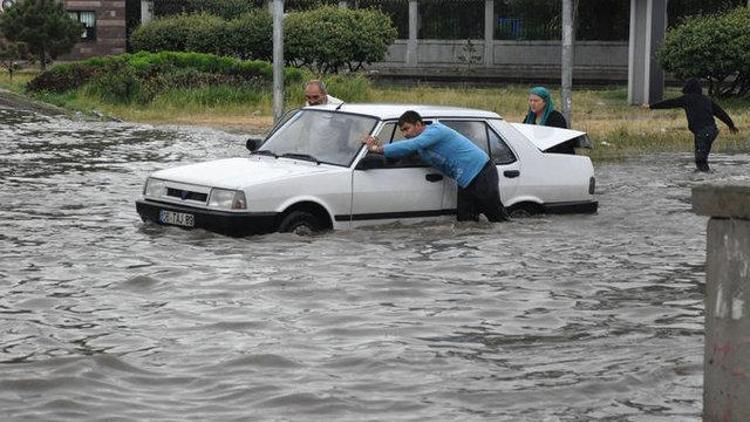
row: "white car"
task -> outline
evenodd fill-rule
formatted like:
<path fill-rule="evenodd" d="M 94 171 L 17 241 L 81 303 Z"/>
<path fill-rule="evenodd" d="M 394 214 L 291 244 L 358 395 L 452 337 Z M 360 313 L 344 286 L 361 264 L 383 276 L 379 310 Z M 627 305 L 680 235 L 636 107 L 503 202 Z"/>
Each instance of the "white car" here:
<path fill-rule="evenodd" d="M 594 200 L 595 179 L 592 163 L 587 156 L 544 151 L 558 150 L 561 145 L 591 147 L 585 132 L 505 122 L 497 113 L 473 109 L 416 105 L 345 104 L 338 106 L 308 107 L 289 113 L 263 142 L 248 140 L 249 156 L 211 161 L 156 171 L 146 181 L 141 198 L 135 203 L 142 220 L 190 228 L 200 228 L 235 236 L 273 232 L 338 230 L 396 221 L 410 222 L 456 215 L 457 184 L 420 161 L 417 155 L 396 161 L 388 161 L 381 155 L 368 153 L 361 140 L 367 135 L 377 135 L 383 143 L 403 141 L 396 122 L 403 112 L 414 109 L 428 123 L 438 121 L 464 134 L 491 157 L 498 169 L 501 199 L 512 215 L 541 213 L 596 212 L 598 203 Z"/>

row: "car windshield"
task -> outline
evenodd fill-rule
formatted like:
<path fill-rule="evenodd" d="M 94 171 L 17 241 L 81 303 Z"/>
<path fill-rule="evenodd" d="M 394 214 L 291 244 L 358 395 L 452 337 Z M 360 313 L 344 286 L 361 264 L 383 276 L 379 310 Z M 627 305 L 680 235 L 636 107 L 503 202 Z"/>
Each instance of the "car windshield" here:
<path fill-rule="evenodd" d="M 318 110 L 302 110 L 292 117 L 263 144 L 256 153 L 281 157 L 286 157 L 344 166 L 349 166 L 362 146 L 362 141 L 365 136 L 370 134 L 377 122 L 376 117 L 357 115 L 334 111 Z"/>

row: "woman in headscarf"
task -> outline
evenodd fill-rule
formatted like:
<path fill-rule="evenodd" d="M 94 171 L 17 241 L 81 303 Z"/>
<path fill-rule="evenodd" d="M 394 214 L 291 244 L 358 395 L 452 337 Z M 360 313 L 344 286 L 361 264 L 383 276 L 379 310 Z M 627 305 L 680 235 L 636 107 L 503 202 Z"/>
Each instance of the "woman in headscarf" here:
<path fill-rule="evenodd" d="M 739 132 L 732 120 L 724 110 L 707 96 L 703 95 L 699 79 L 693 78 L 687 80 L 682 90 L 684 95 L 676 98 L 661 101 L 650 105 L 644 104 L 645 108 L 656 109 L 684 108 L 688 123 L 688 129 L 694 134 L 695 160 L 697 171 L 704 172 L 709 172 L 708 157 L 712 144 L 719 132 L 715 122 L 714 115 L 723 121 L 732 133 Z"/>
<path fill-rule="evenodd" d="M 562 128 L 567 128 L 567 122 L 564 116 L 558 111 L 554 109 L 554 105 L 549 92 L 545 87 L 534 87 L 529 92 L 529 110 L 523 123 Z M 546 152 L 566 154 L 575 154 L 574 142 L 571 140 L 547 149 Z"/>
<path fill-rule="evenodd" d="M 558 111 L 554 109 L 554 105 L 549 92 L 545 87 L 534 87 L 529 92 L 529 110 L 523 123 L 563 128 L 567 128 L 567 122 L 564 116 Z"/>

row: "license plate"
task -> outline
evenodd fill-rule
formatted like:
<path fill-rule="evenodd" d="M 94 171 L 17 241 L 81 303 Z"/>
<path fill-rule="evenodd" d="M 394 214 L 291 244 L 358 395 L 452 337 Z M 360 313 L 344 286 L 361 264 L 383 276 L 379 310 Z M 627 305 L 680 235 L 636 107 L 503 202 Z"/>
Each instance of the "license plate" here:
<path fill-rule="evenodd" d="M 194 219 L 194 215 L 186 213 L 175 212 L 164 210 L 160 210 L 159 215 L 159 221 L 164 224 L 176 225 L 180 226 L 189 227 L 194 227 L 195 223 Z"/>

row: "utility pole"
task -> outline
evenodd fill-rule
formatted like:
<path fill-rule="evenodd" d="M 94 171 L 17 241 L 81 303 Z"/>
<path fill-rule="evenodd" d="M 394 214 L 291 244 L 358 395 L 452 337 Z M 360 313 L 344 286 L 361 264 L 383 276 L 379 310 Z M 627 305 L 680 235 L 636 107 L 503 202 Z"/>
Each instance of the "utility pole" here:
<path fill-rule="evenodd" d="M 572 78 L 574 62 L 573 51 L 573 38 L 574 34 L 573 25 L 573 0 L 562 0 L 562 46 L 561 69 L 561 85 L 562 111 L 569 127 L 572 127 Z"/>
<path fill-rule="evenodd" d="M 273 0 L 273 73 L 273 111 L 274 123 L 276 123 L 282 118 L 284 111 L 284 69 L 283 46 L 283 24 L 284 4 L 283 0 Z"/>

